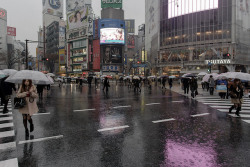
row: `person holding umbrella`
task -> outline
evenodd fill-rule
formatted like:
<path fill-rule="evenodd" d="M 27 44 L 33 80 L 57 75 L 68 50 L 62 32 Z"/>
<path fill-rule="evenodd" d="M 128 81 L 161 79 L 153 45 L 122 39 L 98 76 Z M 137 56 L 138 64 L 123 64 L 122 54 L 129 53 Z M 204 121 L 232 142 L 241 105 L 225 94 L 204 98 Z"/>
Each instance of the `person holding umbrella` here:
<path fill-rule="evenodd" d="M 190 85 L 191 95 L 193 98 L 197 95 L 197 91 L 198 87 L 197 81 L 193 76 L 190 82 Z"/>
<path fill-rule="evenodd" d="M 21 86 L 18 91 L 17 96 L 19 98 L 25 98 L 26 102 L 26 105 L 22 108 L 19 109 L 19 112 L 22 114 L 23 118 L 23 123 L 25 130 L 26 137 L 27 136 L 29 136 L 29 131 L 27 125 L 27 120 L 30 124 L 30 131 L 31 133 L 34 129 L 34 125 L 31 116 L 36 113 L 38 112 L 38 106 L 37 108 L 36 98 L 38 98 L 37 90 L 35 86 L 32 84 L 32 80 L 25 80 L 27 79 L 23 80 Z"/>
<path fill-rule="evenodd" d="M 239 113 L 240 115 L 241 108 L 243 101 L 243 95 L 244 91 L 243 89 L 243 85 L 241 84 L 239 79 L 235 79 L 233 85 L 232 84 L 229 90 L 231 92 L 229 93 L 231 98 L 231 102 L 233 105 L 229 108 L 229 112 L 230 114 L 235 107 L 236 111 L 235 115 L 240 116 Z"/>
<path fill-rule="evenodd" d="M 162 80 L 162 89 L 166 89 L 166 85 L 165 87 L 166 84 L 166 80 L 167 81 L 166 77 L 163 77 Z"/>
<path fill-rule="evenodd" d="M 210 77 L 208 81 L 209 85 L 210 95 L 213 95 L 214 91 L 215 83 L 215 81 L 212 75 L 210 75 Z"/>
<path fill-rule="evenodd" d="M 106 92 L 108 92 L 108 87 L 110 87 L 110 86 L 109 82 L 108 77 L 105 77 L 103 85 L 104 85 L 103 90 L 104 91 L 106 87 Z"/>
<path fill-rule="evenodd" d="M 170 89 L 170 91 L 173 85 L 173 79 L 172 78 L 168 78 L 170 79 L 168 80 Z"/>

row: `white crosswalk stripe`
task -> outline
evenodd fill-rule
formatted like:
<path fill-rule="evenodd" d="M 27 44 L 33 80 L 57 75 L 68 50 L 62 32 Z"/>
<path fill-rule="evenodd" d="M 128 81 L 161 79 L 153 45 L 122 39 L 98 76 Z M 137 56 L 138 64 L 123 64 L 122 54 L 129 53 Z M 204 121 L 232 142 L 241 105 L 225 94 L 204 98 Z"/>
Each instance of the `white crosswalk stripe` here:
<path fill-rule="evenodd" d="M 213 108 L 218 110 L 219 111 L 224 113 L 228 113 L 229 112 L 229 108 L 234 104 L 232 104 L 230 99 L 220 99 L 219 97 L 213 96 L 204 97 L 200 96 L 201 97 L 196 97 L 196 99 L 197 101 L 209 106 Z M 240 117 L 236 116 L 235 113 L 236 109 L 233 110 L 231 114 L 227 114 L 230 116 L 236 118 L 241 118 L 243 122 L 250 124 L 250 99 L 248 98 L 243 98 L 243 102 L 240 113 Z"/>
<path fill-rule="evenodd" d="M 12 108 L 12 105 L 10 100 L 6 108 L 10 111 L 7 113 L 2 113 L 4 106 L 0 106 L 0 130 L 1 128 L 0 135 L 0 152 L 2 152 L 7 151 L 5 152 L 15 151 L 16 149 L 15 133 L 14 128 L 13 117 L 13 113 L 11 112 Z M 6 160 L 3 161 L 0 161 L 0 166 L 7 167 L 18 167 L 18 159 L 16 158 L 12 159 Z M 3 140 L 6 138 L 11 138 L 9 139 L 7 140 Z M 3 121 L 8 121 L 7 123 Z M 12 139 L 12 136 L 13 137 L 15 138 Z"/>

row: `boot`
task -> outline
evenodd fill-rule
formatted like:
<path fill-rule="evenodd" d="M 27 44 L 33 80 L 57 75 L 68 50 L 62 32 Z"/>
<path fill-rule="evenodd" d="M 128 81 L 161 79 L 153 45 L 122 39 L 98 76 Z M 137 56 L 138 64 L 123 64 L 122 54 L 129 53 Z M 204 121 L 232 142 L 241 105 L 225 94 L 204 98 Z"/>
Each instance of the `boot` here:
<path fill-rule="evenodd" d="M 229 113 L 232 113 L 232 111 L 234 108 L 234 106 L 231 106 L 229 109 Z"/>
<path fill-rule="evenodd" d="M 29 136 L 29 132 L 28 128 L 26 129 L 25 130 L 25 135 L 28 136 Z"/>
<path fill-rule="evenodd" d="M 30 124 L 30 132 L 33 132 L 34 130 L 34 125 L 32 119 L 28 120 Z"/>
<path fill-rule="evenodd" d="M 239 113 L 240 109 L 240 107 L 238 107 L 235 114 L 236 116 L 240 117 Z"/>

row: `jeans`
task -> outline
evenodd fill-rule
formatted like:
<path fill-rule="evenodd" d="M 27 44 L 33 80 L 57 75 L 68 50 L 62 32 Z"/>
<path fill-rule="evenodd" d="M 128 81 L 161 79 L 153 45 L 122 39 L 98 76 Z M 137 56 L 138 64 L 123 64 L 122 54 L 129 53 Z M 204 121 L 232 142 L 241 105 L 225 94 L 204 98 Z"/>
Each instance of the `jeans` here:
<path fill-rule="evenodd" d="M 214 91 L 214 87 L 210 87 L 210 95 L 213 95 Z"/>

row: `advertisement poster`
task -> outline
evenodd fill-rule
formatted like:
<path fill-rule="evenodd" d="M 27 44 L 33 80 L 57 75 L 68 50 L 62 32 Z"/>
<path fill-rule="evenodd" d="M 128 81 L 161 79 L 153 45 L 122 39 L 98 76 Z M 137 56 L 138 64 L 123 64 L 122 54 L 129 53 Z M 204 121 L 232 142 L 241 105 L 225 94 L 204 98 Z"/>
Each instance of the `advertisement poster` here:
<path fill-rule="evenodd" d="M 59 49 L 60 63 L 60 65 L 66 64 L 65 59 L 65 49 Z"/>
<path fill-rule="evenodd" d="M 125 20 L 126 30 L 127 33 L 135 33 L 135 20 Z"/>
<path fill-rule="evenodd" d="M 122 62 L 122 47 L 120 46 L 104 46 L 102 47 L 103 51 L 102 49 L 103 57 L 103 64 L 121 64 Z"/>
<path fill-rule="evenodd" d="M 99 25 L 99 20 L 94 20 L 94 26 L 93 33 L 93 37 L 94 39 L 98 39 L 99 35 L 98 29 L 99 29 L 98 23 Z"/>
<path fill-rule="evenodd" d="M 7 35 L 12 36 L 16 36 L 16 28 L 12 27 L 9 27 L 8 25 L 7 30 Z"/>
<path fill-rule="evenodd" d="M 124 29 L 118 28 L 104 28 L 100 30 L 100 38 L 101 44 L 125 44 L 124 35 Z"/>
<path fill-rule="evenodd" d="M 59 22 L 59 48 L 63 48 L 62 47 L 64 48 L 65 46 L 65 35 L 66 31 L 65 26 L 65 22 L 61 22 L 63 21 Z"/>
<path fill-rule="evenodd" d="M 127 48 L 135 48 L 135 39 L 134 35 L 130 34 L 128 34 L 127 43 Z"/>
<path fill-rule="evenodd" d="M 59 17 L 63 17 L 63 0 L 44 0 L 42 1 L 43 5 L 43 14 L 47 14 L 45 13 L 52 15 L 58 16 Z"/>
<path fill-rule="evenodd" d="M 100 40 L 93 40 L 93 69 L 96 70 L 100 70 Z"/>
<path fill-rule="evenodd" d="M 122 0 L 101 0 L 101 8 L 110 8 L 108 7 L 113 8 L 122 8 Z"/>
<path fill-rule="evenodd" d="M 83 27 L 87 29 L 88 36 L 93 34 L 93 13 L 91 5 L 91 0 L 67 0 L 67 29 L 69 30 L 82 28 Z"/>

